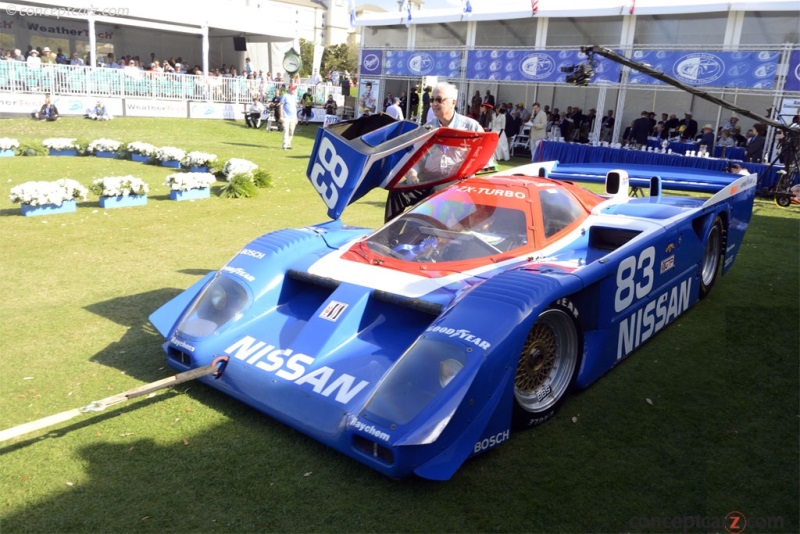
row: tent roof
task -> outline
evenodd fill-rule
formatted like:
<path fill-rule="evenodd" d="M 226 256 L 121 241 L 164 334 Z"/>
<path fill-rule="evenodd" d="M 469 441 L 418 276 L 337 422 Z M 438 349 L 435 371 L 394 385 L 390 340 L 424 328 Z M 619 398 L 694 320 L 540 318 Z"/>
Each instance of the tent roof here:
<path fill-rule="evenodd" d="M 635 0 L 572 0 L 568 2 L 561 0 L 539 0 L 537 17 L 570 17 L 575 18 L 630 15 L 632 7 L 635 15 L 661 15 L 740 11 L 779 11 L 796 12 L 798 4 L 797 0 Z M 412 24 L 425 24 L 455 22 L 473 20 L 501 20 L 532 17 L 531 1 L 527 0 L 509 0 L 502 2 L 486 0 L 472 0 L 472 13 L 466 14 L 459 7 L 449 8 L 412 10 Z M 357 26 L 375 26 L 405 24 L 405 13 L 395 11 L 382 13 L 364 12 L 356 20 Z"/>

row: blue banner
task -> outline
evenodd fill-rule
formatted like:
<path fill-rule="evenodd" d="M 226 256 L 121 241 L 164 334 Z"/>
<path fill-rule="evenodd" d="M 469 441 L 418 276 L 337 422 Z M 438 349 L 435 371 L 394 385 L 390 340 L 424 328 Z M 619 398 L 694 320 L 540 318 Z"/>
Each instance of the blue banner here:
<path fill-rule="evenodd" d="M 362 76 L 366 75 L 371 76 L 380 75 L 382 72 L 382 50 L 368 50 L 364 49 L 361 53 L 360 71 Z"/>
<path fill-rule="evenodd" d="M 800 50 L 795 50 L 791 52 L 785 85 L 785 91 L 800 91 Z"/>
<path fill-rule="evenodd" d="M 466 79 L 529 82 L 558 82 L 565 83 L 569 72 L 562 72 L 562 68 L 569 68 L 586 62 L 586 55 L 576 50 L 551 50 L 547 51 L 527 50 L 474 50 L 468 52 Z M 605 81 L 615 83 L 619 82 L 621 66 L 604 58 L 596 57 L 594 63 L 594 75 L 590 81 L 595 82 Z"/>
<path fill-rule="evenodd" d="M 462 51 L 424 50 L 416 50 L 412 51 L 385 51 L 384 71 L 386 75 L 418 77 L 425 76 L 437 76 L 451 78 L 457 78 L 460 74 Z"/>
<path fill-rule="evenodd" d="M 773 51 L 749 51 L 729 52 L 707 51 L 700 52 L 686 51 L 640 50 L 634 52 L 632 59 L 648 64 L 653 68 L 684 83 L 695 86 L 732 87 L 758 89 L 770 89 L 774 87 L 780 52 Z M 635 84 L 662 85 L 666 84 L 642 73 L 631 72 L 630 83 Z"/>

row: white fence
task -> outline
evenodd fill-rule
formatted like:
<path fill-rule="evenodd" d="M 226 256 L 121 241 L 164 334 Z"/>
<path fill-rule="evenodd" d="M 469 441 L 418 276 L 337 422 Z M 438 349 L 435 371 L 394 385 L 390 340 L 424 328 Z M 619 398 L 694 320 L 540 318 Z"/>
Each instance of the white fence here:
<path fill-rule="evenodd" d="M 248 104 L 256 95 L 264 101 L 273 99 L 277 88 L 286 85 L 265 81 L 226 77 L 152 72 L 131 68 L 110 68 L 49 64 L 28 67 L 27 63 L 16 61 L 0 61 L 0 92 L 16 94 L 49 94 L 54 96 L 73 96 L 109 99 L 142 99 L 168 101 L 188 101 L 233 104 Z M 339 104 L 344 105 L 339 86 L 320 85 L 312 86 L 299 85 L 297 91 L 298 99 L 310 86 L 316 105 L 322 105 L 332 92 Z"/>

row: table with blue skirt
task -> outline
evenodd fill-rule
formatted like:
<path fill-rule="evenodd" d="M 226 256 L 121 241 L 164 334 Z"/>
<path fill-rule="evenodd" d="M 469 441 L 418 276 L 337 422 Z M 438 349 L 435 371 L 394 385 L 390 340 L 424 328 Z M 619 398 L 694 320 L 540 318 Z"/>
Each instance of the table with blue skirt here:
<path fill-rule="evenodd" d="M 722 158 L 743 161 L 745 153 L 745 147 L 726 147 L 716 146 L 714 149 L 714 157 L 718 158 Z M 683 155 L 690 151 L 696 151 L 700 148 L 696 143 L 686 142 L 680 142 L 674 141 L 667 144 L 667 149 L 679 154 Z M 647 148 L 662 149 L 662 141 L 657 139 L 648 139 Z"/>
<path fill-rule="evenodd" d="M 783 169 L 782 165 L 769 166 L 765 164 L 753 163 L 747 163 L 731 158 L 724 159 L 688 157 L 676 153 L 670 154 L 664 154 L 639 150 L 628 150 L 579 144 L 548 141 L 544 141 L 539 144 L 535 161 L 552 161 L 556 160 L 560 163 L 620 163 L 659 166 L 684 167 L 717 171 L 723 171 L 728 168 L 731 163 L 738 163 L 749 171 L 759 175 L 759 188 L 771 188 L 777 180 L 777 172 Z"/>

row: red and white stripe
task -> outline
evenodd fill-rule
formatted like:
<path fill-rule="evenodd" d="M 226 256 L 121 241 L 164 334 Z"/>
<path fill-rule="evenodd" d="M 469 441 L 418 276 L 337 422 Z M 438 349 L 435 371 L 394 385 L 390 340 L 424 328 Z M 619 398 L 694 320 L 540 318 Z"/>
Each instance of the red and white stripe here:
<path fill-rule="evenodd" d="M 531 0 L 532 12 L 532 16 L 536 16 L 538 12 L 538 0 Z"/>

